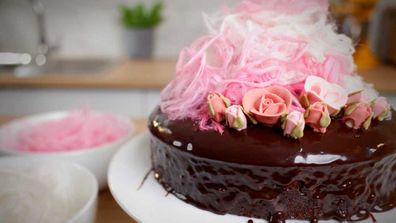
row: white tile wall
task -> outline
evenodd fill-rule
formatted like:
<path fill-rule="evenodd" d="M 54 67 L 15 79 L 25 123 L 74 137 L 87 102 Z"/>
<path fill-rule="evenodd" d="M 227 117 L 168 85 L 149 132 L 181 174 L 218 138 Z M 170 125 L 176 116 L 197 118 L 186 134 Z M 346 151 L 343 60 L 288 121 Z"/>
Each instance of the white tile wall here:
<path fill-rule="evenodd" d="M 122 30 L 119 24 L 117 6 L 122 3 L 135 4 L 138 0 L 41 0 L 47 8 L 47 23 L 50 40 L 60 45 L 59 52 L 62 56 L 72 57 L 91 56 L 108 56 L 119 57 L 124 55 L 121 38 Z M 157 31 L 155 56 L 160 57 L 176 57 L 182 47 L 189 44 L 196 38 L 206 32 L 202 20 L 201 11 L 214 12 L 219 8 L 226 5 L 235 5 L 239 0 L 164 0 L 165 6 L 165 21 Z M 0 0 L 0 51 L 24 51 L 33 52 L 37 37 L 32 11 L 29 7 L 29 0 Z M 150 4 L 155 0 L 141 0 L 140 1 Z"/>

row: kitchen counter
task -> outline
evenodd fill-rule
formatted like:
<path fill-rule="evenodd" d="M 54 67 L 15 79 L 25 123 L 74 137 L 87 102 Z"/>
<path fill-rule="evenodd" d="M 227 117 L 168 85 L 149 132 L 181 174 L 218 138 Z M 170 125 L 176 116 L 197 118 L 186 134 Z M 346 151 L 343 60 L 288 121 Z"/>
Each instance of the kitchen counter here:
<path fill-rule="evenodd" d="M 98 201 L 98 207 L 97 214 L 96 223 L 111 223 L 115 222 L 120 223 L 137 223 L 126 214 L 116 202 L 107 188 L 103 191 L 99 192 Z M 138 134 L 146 130 L 146 125 L 147 119 L 137 119 L 133 120 L 136 126 L 137 131 L 137 135 Z M 16 118 L 15 116 L 0 116 L 0 125 L 9 121 Z"/>
<path fill-rule="evenodd" d="M 366 82 L 374 84 L 375 88 L 381 92 L 392 93 L 392 94 L 396 93 L 396 67 L 384 66 L 378 66 L 378 67 L 360 72 Z"/>
<path fill-rule="evenodd" d="M 60 88 L 85 89 L 89 88 L 102 89 L 161 89 L 174 77 L 176 60 L 125 60 L 116 65 L 107 72 L 99 74 L 62 74 L 40 75 L 24 77 L 18 77 L 7 74 L 0 74 L 0 88 Z M 357 67 L 365 67 L 359 71 L 365 80 L 374 84 L 379 91 L 391 93 L 396 93 L 396 67 L 392 67 L 380 65 L 366 66 L 359 66 L 359 62 Z"/>
<path fill-rule="evenodd" d="M 89 88 L 120 89 L 130 88 L 141 89 L 161 89 L 172 79 L 175 72 L 175 60 L 125 60 L 118 63 L 108 70 L 97 74 L 55 74 L 35 75 L 20 77 L 10 74 L 5 73 L 0 75 L 0 88 L 4 87 L 35 88 L 70 88 L 85 89 Z"/>

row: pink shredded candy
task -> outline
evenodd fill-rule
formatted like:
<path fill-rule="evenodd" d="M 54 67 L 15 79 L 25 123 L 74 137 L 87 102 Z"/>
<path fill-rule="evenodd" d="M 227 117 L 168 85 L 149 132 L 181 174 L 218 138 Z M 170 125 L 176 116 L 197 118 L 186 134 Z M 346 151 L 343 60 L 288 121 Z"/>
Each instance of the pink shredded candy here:
<path fill-rule="evenodd" d="M 191 46 L 182 50 L 180 54 L 176 69 L 176 77 L 161 93 L 161 108 L 163 112 L 167 113 L 170 119 L 181 119 L 190 118 L 199 122 L 201 129 L 215 129 L 221 132 L 223 127 L 220 123 L 210 121 L 207 110 L 206 97 L 210 91 L 217 91 L 230 99 L 233 104 L 240 104 L 243 96 L 249 89 L 265 87 L 271 85 L 279 85 L 284 86 L 290 90 L 294 97 L 292 106 L 297 110 L 303 110 L 296 97 L 302 92 L 304 80 L 310 75 L 319 76 L 332 83 L 341 83 L 343 76 L 355 74 L 355 67 L 352 56 L 354 49 L 351 41 L 347 36 L 334 32 L 334 24 L 328 21 L 328 0 L 309 0 L 305 1 L 287 0 L 245 0 L 233 9 L 227 9 L 213 17 L 204 17 L 210 33 L 194 42 Z"/>
<path fill-rule="evenodd" d="M 53 120 L 44 122 L 30 126 L 18 132 L 16 142 L 16 149 L 20 151 L 37 152 L 55 152 L 72 151 L 92 148 L 113 142 L 125 136 L 130 132 L 131 126 L 118 120 L 116 116 L 110 114 L 96 113 L 89 110 L 75 110 L 70 112 L 67 116 L 61 119 Z"/>

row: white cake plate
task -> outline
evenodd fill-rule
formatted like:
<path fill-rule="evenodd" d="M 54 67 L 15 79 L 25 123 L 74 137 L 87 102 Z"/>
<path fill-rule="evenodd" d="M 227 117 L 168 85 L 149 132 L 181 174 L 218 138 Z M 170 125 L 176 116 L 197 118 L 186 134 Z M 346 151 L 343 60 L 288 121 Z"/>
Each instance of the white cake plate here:
<path fill-rule="evenodd" d="M 137 221 L 144 223 L 156 223 L 160 222 L 171 223 L 246 223 L 250 219 L 257 223 L 264 223 L 268 221 L 231 215 L 219 215 L 199 209 L 180 200 L 170 193 L 167 197 L 167 192 L 155 180 L 152 172 L 148 177 L 141 188 L 138 190 L 146 174 L 151 168 L 149 140 L 149 133 L 146 132 L 136 137 L 122 147 L 113 158 L 110 165 L 108 173 L 108 182 L 111 192 L 115 199 L 125 212 Z M 373 214 L 379 223 L 391 223 L 395 222 L 396 216 L 396 209 L 385 213 Z M 288 220 L 287 223 L 306 223 L 307 221 Z M 320 223 L 339 223 L 331 220 L 332 221 L 320 221 Z M 371 219 L 359 223 L 373 223 Z"/>

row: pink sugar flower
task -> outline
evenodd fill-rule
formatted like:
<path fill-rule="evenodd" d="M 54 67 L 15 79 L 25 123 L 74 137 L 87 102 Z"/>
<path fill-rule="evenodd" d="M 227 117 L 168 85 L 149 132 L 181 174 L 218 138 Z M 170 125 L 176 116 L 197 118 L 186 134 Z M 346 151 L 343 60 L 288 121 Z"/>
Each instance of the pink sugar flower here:
<path fill-rule="evenodd" d="M 378 120 L 381 121 L 382 121 L 386 119 L 390 119 L 391 117 L 391 107 L 386 98 L 384 97 L 378 97 L 372 104 L 371 109 L 372 107 L 373 113 L 373 118 Z"/>
<path fill-rule="evenodd" d="M 305 107 L 308 107 L 316 102 L 322 102 L 326 104 L 330 114 L 336 114 L 342 107 L 346 105 L 348 99 L 348 95 L 345 89 L 340 86 L 336 84 L 330 83 L 323 79 L 319 77 L 315 76 L 309 76 L 306 80 L 304 87 L 304 92 L 301 97 L 302 103 Z"/>
<path fill-rule="evenodd" d="M 240 105 L 232 105 L 225 110 L 226 118 L 227 122 L 230 127 L 240 131 L 247 128 L 247 120 L 242 108 Z"/>
<path fill-rule="evenodd" d="M 219 122 L 223 121 L 225 116 L 225 111 L 228 106 L 230 106 L 230 103 L 228 99 L 226 98 L 221 94 L 217 92 L 210 92 L 207 97 L 209 113 L 211 117 L 212 118 L 216 121 Z"/>
<path fill-rule="evenodd" d="M 315 102 L 309 106 L 305 113 L 305 120 L 306 124 L 313 128 L 315 132 L 325 133 L 328 126 L 330 125 L 331 121 L 330 115 L 326 104 L 322 102 Z"/>
<path fill-rule="evenodd" d="M 347 103 L 348 105 L 356 103 L 364 101 L 363 100 L 364 93 L 363 95 L 363 90 L 360 91 L 356 92 L 355 92 L 348 95 L 348 99 Z"/>
<path fill-rule="evenodd" d="M 344 118 L 343 116 L 342 121 L 349 127 L 354 129 L 358 129 L 363 128 L 367 130 L 370 126 L 373 115 L 373 111 L 369 104 L 362 102 L 361 102 L 349 105 L 345 108 Z"/>
<path fill-rule="evenodd" d="M 282 127 L 284 131 L 284 135 L 286 135 L 290 136 L 295 139 L 302 138 L 304 134 L 305 122 L 303 113 L 298 111 L 291 111 L 287 116 L 282 125 Z"/>
<path fill-rule="evenodd" d="M 291 100 L 292 96 L 290 92 L 286 88 L 279 86 L 272 86 L 264 88 L 254 89 L 249 91 L 244 95 L 243 100 L 243 107 L 246 113 L 252 116 L 256 120 L 261 123 L 265 125 L 271 126 L 276 124 L 282 116 L 286 115 L 291 105 Z"/>

